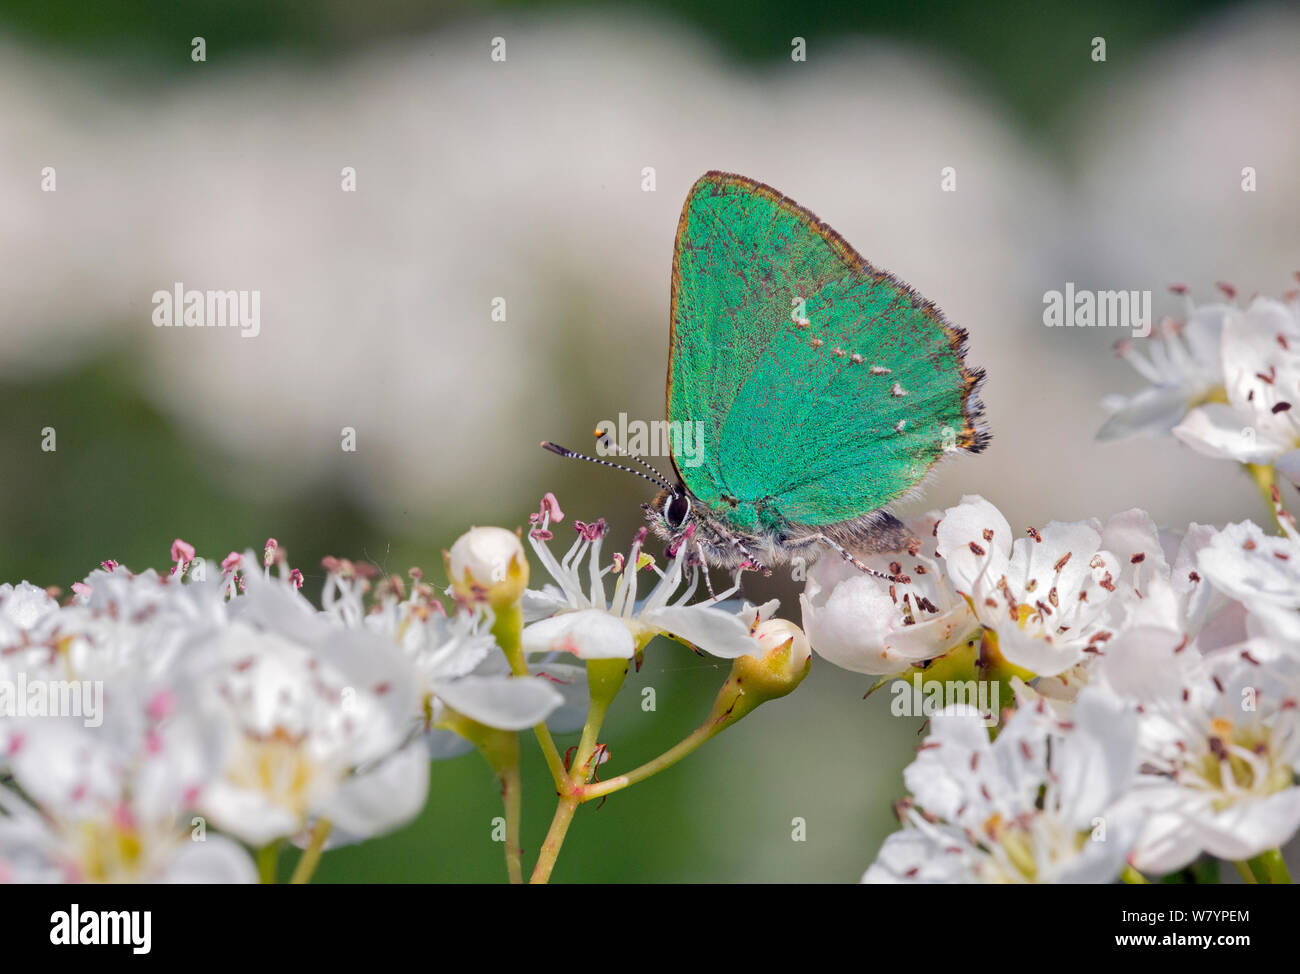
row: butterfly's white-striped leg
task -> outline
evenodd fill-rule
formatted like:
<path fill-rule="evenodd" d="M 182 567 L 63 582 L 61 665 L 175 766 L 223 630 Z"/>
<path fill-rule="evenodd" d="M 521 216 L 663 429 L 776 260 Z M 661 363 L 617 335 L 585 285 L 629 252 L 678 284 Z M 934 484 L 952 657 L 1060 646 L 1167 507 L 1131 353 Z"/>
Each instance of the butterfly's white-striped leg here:
<path fill-rule="evenodd" d="M 907 583 L 911 581 L 910 577 L 906 575 L 891 575 L 872 568 L 862 562 L 854 555 L 841 545 L 823 534 L 809 536 L 807 540 L 820 542 L 834 549 L 847 561 L 862 572 L 892 583 Z"/>
<path fill-rule="evenodd" d="M 713 588 L 709 571 L 709 565 L 705 553 L 702 541 L 697 537 L 696 542 L 697 549 L 700 559 L 700 570 L 703 572 L 707 589 L 711 600 L 716 600 L 716 595 Z"/>

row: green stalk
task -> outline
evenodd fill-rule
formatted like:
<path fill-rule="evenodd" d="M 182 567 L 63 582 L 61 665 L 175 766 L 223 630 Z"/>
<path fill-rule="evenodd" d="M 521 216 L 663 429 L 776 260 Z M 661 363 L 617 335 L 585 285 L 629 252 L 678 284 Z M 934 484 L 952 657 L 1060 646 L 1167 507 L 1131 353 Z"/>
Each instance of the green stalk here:
<path fill-rule="evenodd" d="M 1251 860 L 1251 867 L 1258 874 L 1262 873 L 1261 879 L 1265 879 L 1269 884 L 1291 884 L 1292 880 L 1287 866 L 1281 854 L 1280 850 L 1276 848 L 1263 853 Z"/>
<path fill-rule="evenodd" d="M 277 839 L 260 848 L 257 852 L 257 864 L 260 884 L 274 884 L 277 880 L 277 868 L 279 856 L 283 843 L 283 839 Z"/>
<path fill-rule="evenodd" d="M 290 884 L 305 884 L 309 882 L 319 863 L 326 842 L 332 828 L 332 824 L 329 820 L 321 818 L 317 821 L 312 830 L 309 845 L 304 851 L 295 867 L 290 879 Z"/>
<path fill-rule="evenodd" d="M 581 789 L 588 783 L 594 769 L 590 766 L 598 743 L 598 736 L 609 707 L 624 683 L 629 665 L 629 659 L 588 659 L 587 671 L 590 700 L 587 716 L 571 768 L 560 783 L 560 798 L 530 883 L 543 884 L 548 882 L 580 800 Z"/>
<path fill-rule="evenodd" d="M 517 676 L 530 676 L 522 644 L 523 615 L 521 602 L 495 609 L 495 621 L 492 628 L 492 634 L 503 651 L 513 674 Z M 544 721 L 536 725 L 533 729 L 557 789 L 562 789 L 565 776 L 563 762 L 550 731 Z"/>

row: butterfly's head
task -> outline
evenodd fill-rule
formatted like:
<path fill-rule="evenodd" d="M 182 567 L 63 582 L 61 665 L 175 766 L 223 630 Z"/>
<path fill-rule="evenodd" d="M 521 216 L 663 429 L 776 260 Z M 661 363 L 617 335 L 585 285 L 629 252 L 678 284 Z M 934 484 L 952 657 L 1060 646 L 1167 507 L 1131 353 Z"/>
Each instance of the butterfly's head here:
<path fill-rule="evenodd" d="M 675 552 L 682 543 L 690 543 L 689 559 L 692 564 L 703 562 L 712 566 L 733 568 L 752 559 L 747 548 L 733 531 L 709 512 L 708 508 L 691 495 L 683 484 L 661 490 L 652 502 L 642 505 L 652 532 L 666 543 L 669 552 Z"/>
<path fill-rule="evenodd" d="M 642 506 L 652 530 L 659 537 L 670 544 L 682 539 L 692 521 L 693 503 L 685 487 L 680 485 L 662 489 L 653 501 Z"/>
<path fill-rule="evenodd" d="M 633 474 L 657 486 L 660 490 L 653 501 L 642 505 L 650 530 L 675 553 L 683 542 L 690 538 L 689 554 L 693 564 L 702 561 L 713 566 L 734 567 L 750 560 L 752 556 L 741 539 L 726 525 L 710 513 L 706 505 L 700 504 L 682 482 L 674 483 L 638 457 L 630 457 L 647 468 L 649 475 L 606 459 L 584 455 L 545 440 L 542 447 L 563 457 L 584 460 Z"/>

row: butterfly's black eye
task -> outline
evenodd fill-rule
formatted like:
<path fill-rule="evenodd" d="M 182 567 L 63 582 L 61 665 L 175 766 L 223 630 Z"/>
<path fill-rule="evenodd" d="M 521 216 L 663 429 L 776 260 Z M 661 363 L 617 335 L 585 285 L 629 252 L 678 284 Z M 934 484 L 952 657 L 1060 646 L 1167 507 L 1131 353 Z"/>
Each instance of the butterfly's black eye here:
<path fill-rule="evenodd" d="M 664 516 L 668 526 L 674 529 L 680 528 L 686 521 L 690 514 L 691 504 L 689 497 L 684 493 L 673 493 L 665 505 L 664 510 Z"/>

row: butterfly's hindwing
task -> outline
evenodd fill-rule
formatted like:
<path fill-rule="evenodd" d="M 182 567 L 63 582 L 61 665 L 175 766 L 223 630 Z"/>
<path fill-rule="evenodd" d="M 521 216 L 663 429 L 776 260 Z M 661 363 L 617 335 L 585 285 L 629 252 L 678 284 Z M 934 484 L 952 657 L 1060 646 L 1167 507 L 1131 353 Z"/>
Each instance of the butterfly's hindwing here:
<path fill-rule="evenodd" d="M 964 332 L 946 322 L 939 311 L 904 284 L 867 264 L 838 234 L 771 188 L 739 176 L 711 172 L 695 184 L 682 211 L 674 257 L 668 419 L 704 424 L 703 463 L 678 469 L 690 490 L 713 511 L 738 527 L 839 524 L 872 512 L 913 488 L 946 452 L 981 450 L 987 438 L 976 395 L 981 373 L 964 365 Z"/>

